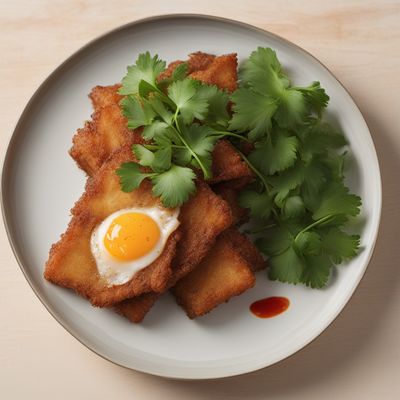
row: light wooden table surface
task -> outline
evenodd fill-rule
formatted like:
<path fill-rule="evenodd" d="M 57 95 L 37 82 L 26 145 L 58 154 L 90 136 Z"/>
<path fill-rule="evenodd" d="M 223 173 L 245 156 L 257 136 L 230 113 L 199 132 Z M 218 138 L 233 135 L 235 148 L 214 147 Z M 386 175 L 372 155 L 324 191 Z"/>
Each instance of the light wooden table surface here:
<path fill-rule="evenodd" d="M 97 35 L 127 22 L 152 15 L 181 12 L 205 13 L 245 21 L 278 34 L 305 48 L 327 65 L 349 90 L 364 114 L 371 129 L 380 160 L 383 180 L 383 212 L 380 234 L 376 250 L 366 275 L 351 301 L 336 321 L 312 344 L 293 357 L 270 368 L 240 377 L 206 382 L 183 382 L 161 379 L 120 368 L 96 356 L 75 340 L 51 317 L 32 292 L 19 269 L 8 244 L 3 225 L 0 232 L 0 396 L 4 399 L 126 399 L 285 399 L 400 399 L 400 267 L 399 263 L 400 193 L 400 1 L 344 1 L 232 1 L 144 0 L 108 1 L 0 0 L 0 147 L 2 155 L 18 117 L 34 90 L 49 73 L 69 55 Z"/>

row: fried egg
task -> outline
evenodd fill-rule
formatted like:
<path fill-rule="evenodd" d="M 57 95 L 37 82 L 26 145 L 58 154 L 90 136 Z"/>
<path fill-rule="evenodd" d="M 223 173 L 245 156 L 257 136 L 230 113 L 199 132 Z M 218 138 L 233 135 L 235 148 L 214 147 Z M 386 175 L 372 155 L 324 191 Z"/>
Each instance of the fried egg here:
<path fill-rule="evenodd" d="M 180 209 L 169 210 L 156 207 L 149 208 L 132 208 L 119 210 L 110 215 L 99 224 L 94 230 L 91 237 L 91 251 L 95 260 L 99 274 L 106 280 L 109 286 L 123 284 L 131 280 L 136 273 L 149 265 L 159 257 L 163 250 L 169 236 L 179 225 L 178 217 Z"/>

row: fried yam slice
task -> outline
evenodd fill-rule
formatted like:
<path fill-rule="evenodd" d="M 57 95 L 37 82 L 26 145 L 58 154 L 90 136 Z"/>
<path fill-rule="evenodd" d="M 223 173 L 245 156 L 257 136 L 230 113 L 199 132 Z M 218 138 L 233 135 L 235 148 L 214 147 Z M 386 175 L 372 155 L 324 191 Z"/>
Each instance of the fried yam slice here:
<path fill-rule="evenodd" d="M 164 292 L 172 274 L 171 262 L 175 254 L 176 245 L 180 237 L 180 232 L 179 228 L 169 237 L 162 253 L 154 262 L 134 275 L 132 279 L 126 283 L 121 285 L 108 286 L 107 282 L 98 273 L 97 266 L 90 247 L 90 240 L 94 228 L 109 215 L 118 210 L 131 207 L 162 207 L 158 199 L 154 198 L 152 195 L 150 182 L 144 181 L 138 189 L 130 193 L 125 193 L 120 190 L 119 179 L 115 172 L 122 162 L 132 160 L 133 156 L 129 146 L 119 150 L 109 161 L 104 164 L 95 176 L 89 179 L 84 193 L 71 212 L 73 216 L 67 230 L 62 236 L 59 242 L 52 246 L 45 269 L 44 275 L 46 279 L 58 285 L 73 289 L 84 297 L 88 298 L 94 306 L 110 306 L 127 298 L 133 297 L 149 291 Z"/>
<path fill-rule="evenodd" d="M 230 229 L 220 235 L 212 249 L 197 268 L 177 283 L 172 290 L 178 303 L 183 307 L 187 314 L 191 319 L 204 315 L 220 304 L 228 301 L 234 296 L 239 295 L 255 285 L 255 278 L 254 271 L 265 266 L 265 263 L 255 247 L 244 235 L 240 234 L 237 230 Z"/>
<path fill-rule="evenodd" d="M 230 54 L 228 55 L 223 55 L 215 58 L 205 69 L 201 69 L 193 72 L 188 75 L 192 78 L 203 82 L 210 85 L 215 85 L 222 89 L 232 92 L 237 88 L 237 82 L 238 78 L 237 73 L 237 54 Z"/>
<path fill-rule="evenodd" d="M 116 85 L 104 86 L 98 86 L 94 87 L 89 95 L 89 97 L 91 100 L 94 110 L 97 111 L 104 107 L 111 105 L 118 105 L 120 101 L 123 97 L 118 92 L 118 91 L 122 84 L 114 84 Z"/>
<path fill-rule="evenodd" d="M 253 180 L 253 173 L 230 142 L 226 140 L 220 140 L 215 146 L 213 152 L 213 159 L 212 168 L 213 178 L 207 182 L 211 184 L 219 183 L 219 182 L 235 180 L 241 178 L 247 179 L 249 181 Z"/>
<path fill-rule="evenodd" d="M 229 229 L 224 232 L 224 236 L 239 252 L 242 257 L 248 262 L 251 267 L 253 271 L 259 271 L 266 268 L 267 264 L 264 258 L 255 245 L 245 234 L 241 233 L 236 229 Z"/>
<path fill-rule="evenodd" d="M 122 114 L 118 103 L 114 104 L 109 104 L 97 109 L 92 116 L 92 120 L 86 123 L 84 128 L 78 130 L 73 139 L 73 146 L 70 150 L 70 155 L 89 176 L 92 176 L 102 165 L 107 160 L 111 153 L 120 147 L 144 142 L 140 130 L 129 130 L 127 127 L 127 120 Z M 97 104 L 104 104 L 114 97 L 107 90 L 104 90 L 110 98 L 102 103 L 100 99 L 101 96 L 97 93 L 94 97 Z M 92 93 L 98 92 L 100 90 L 98 86 Z"/>
<path fill-rule="evenodd" d="M 231 211 L 229 206 L 221 197 L 217 195 L 204 183 L 200 181 L 197 186 L 197 192 L 189 201 L 182 206 L 180 213 L 180 229 L 182 233 L 182 237 L 177 248 L 176 255 L 173 261 L 173 272 L 167 286 L 172 287 L 180 279 L 196 268 L 206 255 L 215 242 L 217 236 L 231 225 L 233 221 Z M 125 316 L 133 322 L 140 322 L 157 299 L 159 295 L 151 293 L 126 301 L 121 304 L 116 305 L 116 311 Z"/>
<path fill-rule="evenodd" d="M 125 317 L 132 322 L 136 323 L 140 323 L 144 318 L 159 298 L 161 294 L 153 292 L 149 292 L 141 295 L 132 299 L 128 299 L 121 302 L 116 305 L 114 309 L 117 313 Z"/>

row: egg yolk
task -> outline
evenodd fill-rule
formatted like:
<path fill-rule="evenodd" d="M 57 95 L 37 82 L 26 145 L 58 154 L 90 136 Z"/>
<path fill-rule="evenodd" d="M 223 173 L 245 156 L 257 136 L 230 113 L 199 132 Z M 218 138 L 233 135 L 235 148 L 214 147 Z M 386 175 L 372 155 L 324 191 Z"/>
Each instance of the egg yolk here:
<path fill-rule="evenodd" d="M 119 216 L 114 219 L 110 225 L 104 238 L 104 243 L 105 247 L 110 254 L 117 259 L 123 261 L 128 261 L 137 259 L 149 253 L 156 245 L 160 237 L 160 230 L 157 224 L 152 218 L 145 214 L 131 212 Z"/>

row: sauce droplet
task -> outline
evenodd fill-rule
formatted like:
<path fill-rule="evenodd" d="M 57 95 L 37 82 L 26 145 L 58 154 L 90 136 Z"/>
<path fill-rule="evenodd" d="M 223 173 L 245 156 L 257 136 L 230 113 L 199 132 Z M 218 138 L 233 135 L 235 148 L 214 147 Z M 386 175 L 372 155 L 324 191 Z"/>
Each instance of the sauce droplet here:
<path fill-rule="evenodd" d="M 278 315 L 282 313 L 288 309 L 290 302 L 286 297 L 269 297 L 253 302 L 250 306 L 250 311 L 255 315 L 260 318 L 270 318 Z"/>

